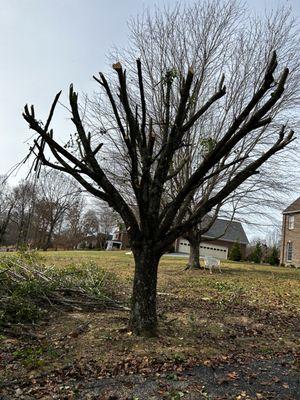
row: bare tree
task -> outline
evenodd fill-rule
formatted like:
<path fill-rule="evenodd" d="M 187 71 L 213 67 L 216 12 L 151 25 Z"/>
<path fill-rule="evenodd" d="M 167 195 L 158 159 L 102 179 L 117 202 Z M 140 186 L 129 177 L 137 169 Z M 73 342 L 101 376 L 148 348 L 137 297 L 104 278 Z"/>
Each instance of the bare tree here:
<path fill-rule="evenodd" d="M 84 202 L 83 198 L 78 197 L 73 199 L 68 208 L 65 218 L 65 228 L 62 233 L 69 248 L 73 249 L 77 248 L 78 244 L 83 240 L 85 235 L 84 228 Z"/>
<path fill-rule="evenodd" d="M 43 171 L 41 175 L 36 188 L 37 198 L 35 206 L 34 221 L 36 233 L 35 234 L 36 238 L 35 243 L 37 247 L 47 250 L 51 244 L 51 242 L 56 231 L 67 217 L 69 214 L 69 220 L 73 221 L 78 207 L 81 213 L 82 211 L 81 196 L 81 191 L 71 178 L 59 172 L 51 170 L 49 171 Z M 74 235 L 77 236 L 77 229 Z M 76 240 L 81 240 L 77 238 Z"/>
<path fill-rule="evenodd" d="M 99 222 L 99 227 L 102 233 L 104 233 L 107 237 L 111 232 L 112 234 L 113 228 L 114 228 L 118 225 L 119 221 L 119 217 L 113 209 L 106 204 L 102 202 L 97 201 L 97 203 L 95 203 L 95 207 L 97 214 Z"/>
<path fill-rule="evenodd" d="M 200 116 L 185 137 L 185 144 L 173 157 L 168 191 L 164 199 L 167 202 L 176 198 L 177 194 L 184 186 L 189 177 L 223 135 L 224 129 L 229 127 L 233 119 L 241 113 L 255 90 L 259 88 L 262 72 L 272 52 L 276 49 L 280 62 L 289 65 L 291 71 L 284 94 L 272 109 L 272 123 L 265 124 L 255 131 L 255 138 L 252 134 L 244 137 L 235 153 L 227 153 L 231 161 L 240 159 L 240 161 L 214 175 L 192 193 L 184 211 L 177 215 L 178 223 L 190 217 L 203 199 L 210 197 L 217 188 L 230 180 L 248 161 L 248 157 L 253 156 L 254 146 L 259 151 L 272 143 L 273 133 L 286 118 L 294 126 L 298 122 L 294 113 L 295 105 L 299 104 L 299 94 L 300 62 L 297 50 L 299 35 L 289 8 L 281 8 L 260 19 L 249 14 L 241 4 L 234 0 L 224 2 L 214 1 L 205 1 L 187 5 L 178 4 L 175 8 L 158 9 L 154 15 L 147 11 L 130 21 L 131 38 L 129 47 L 122 51 L 118 50 L 114 52 L 130 66 L 139 55 L 144 61 L 144 77 L 148 107 L 156 116 L 156 122 L 162 126 L 165 120 L 165 104 L 170 93 L 167 80 L 177 77 L 182 80 L 189 65 L 194 66 L 196 83 L 190 99 L 191 104 L 189 110 L 191 117 L 201 106 L 201 102 L 212 91 L 220 71 L 226 72 L 227 91 L 225 101 L 213 104 L 208 111 Z M 190 267 L 199 269 L 199 246 L 202 235 L 211 227 L 219 213 L 229 219 L 236 218 L 248 221 L 273 215 L 273 209 L 282 207 L 283 193 L 289 192 L 292 186 L 289 171 L 291 163 L 287 163 L 283 156 L 275 158 L 273 163 L 261 168 L 259 176 L 255 175 L 233 192 L 213 209 L 210 217 L 192 227 L 184 236 L 190 243 Z M 176 113 L 180 99 L 180 86 L 173 85 L 172 102 L 168 111 L 172 116 Z M 92 120 L 97 114 L 103 100 L 95 98 L 92 102 Z M 153 93 L 152 88 L 160 82 L 163 76 L 165 85 Z M 222 160 L 223 166 L 227 160 L 224 156 Z"/>
<path fill-rule="evenodd" d="M 115 224 L 111 218 L 112 214 L 111 210 L 107 206 L 99 207 L 99 201 L 94 203 L 94 207 L 87 210 L 83 216 L 82 226 L 84 237 L 87 239 L 86 244 L 91 248 L 101 250 L 105 249 L 106 241 L 107 243 L 109 233 L 112 231 L 112 228 Z"/>
<path fill-rule="evenodd" d="M 273 110 L 281 100 L 290 73 L 286 67 L 278 74 L 276 53 L 274 51 L 258 77 L 249 76 L 248 85 L 252 90 L 241 111 L 232 116 L 230 123 L 223 125 L 219 135 L 205 155 L 197 164 L 173 199 L 168 200 L 169 180 L 174 179 L 181 169 L 173 170 L 173 162 L 180 150 L 186 147 L 189 135 L 201 117 L 217 105 L 221 108 L 226 106 L 225 76 L 215 76 L 214 84 L 200 97 L 197 80 L 198 70 L 191 65 L 184 76 L 178 76 L 168 66 L 154 85 L 149 87 L 143 77 L 143 69 L 141 59 L 136 60 L 136 73 L 127 75 L 120 62 L 113 65 L 119 85 L 110 85 L 104 74 L 95 77 L 108 101 L 100 115 L 98 131 L 88 132 L 79 111 L 78 96 L 71 85 L 69 95 L 72 118 L 76 131 L 73 147 L 64 147 L 55 137 L 50 125 L 60 93 L 55 98 L 46 121 L 42 123 L 35 114 L 34 106 L 25 106 L 23 116 L 29 125 L 37 134 L 30 152 L 35 155 L 35 165 L 38 170 L 41 164 L 71 175 L 89 192 L 105 202 L 117 212 L 125 223 L 135 261 L 135 267 L 130 322 L 130 327 L 136 334 L 155 335 L 157 327 L 156 302 L 157 274 L 160 257 L 176 239 L 197 225 L 200 220 L 228 197 L 248 179 L 257 174 L 263 164 L 293 141 L 293 132 L 284 125 L 277 131 L 272 131 L 272 143 L 257 143 L 256 138 L 261 128 L 270 125 L 273 120 Z M 203 197 L 189 216 L 183 220 L 177 218 L 186 208 L 194 192 L 220 173 L 242 163 L 241 169 L 235 170 L 229 181 L 218 181 L 209 197 Z M 149 100 L 149 92 L 154 96 L 164 93 L 163 100 L 155 109 Z M 244 154 L 243 142 L 247 138 L 253 138 L 252 153 Z M 117 167 L 113 165 L 114 160 L 109 155 L 120 154 Z M 151 62 L 155 65 L 155 60 L 143 59 L 144 63 Z M 240 157 L 234 157 L 237 150 Z"/>
<path fill-rule="evenodd" d="M 100 225 L 98 213 L 93 209 L 89 209 L 84 213 L 83 218 L 83 229 L 86 236 L 97 236 L 100 230 L 99 225 Z"/>
<path fill-rule="evenodd" d="M 11 214 L 11 222 L 15 227 L 16 232 L 15 243 L 17 248 L 28 245 L 30 235 L 32 226 L 32 220 L 36 198 L 36 191 L 35 184 L 30 181 L 21 181 L 18 185 L 13 188 L 13 201 L 14 205 Z"/>
<path fill-rule="evenodd" d="M 5 235 L 10 222 L 14 205 L 14 199 L 12 195 L 11 191 L 4 176 L 0 176 L 0 245 L 3 244 Z"/>

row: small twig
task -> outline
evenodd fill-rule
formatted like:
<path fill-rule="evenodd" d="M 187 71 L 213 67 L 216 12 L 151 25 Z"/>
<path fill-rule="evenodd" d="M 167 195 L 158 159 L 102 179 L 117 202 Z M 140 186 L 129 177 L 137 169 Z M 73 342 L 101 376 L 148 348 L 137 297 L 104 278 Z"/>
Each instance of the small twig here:
<path fill-rule="evenodd" d="M 165 296 L 178 297 L 176 295 L 171 293 L 157 292 L 157 295 Z"/>
<path fill-rule="evenodd" d="M 174 322 L 178 320 L 177 316 L 176 318 L 174 318 L 168 321 L 165 321 L 166 324 L 172 324 L 170 323 Z"/>
<path fill-rule="evenodd" d="M 1 274 L 6 272 L 10 270 L 7 268 L 8 269 L 1 270 L 0 273 Z"/>

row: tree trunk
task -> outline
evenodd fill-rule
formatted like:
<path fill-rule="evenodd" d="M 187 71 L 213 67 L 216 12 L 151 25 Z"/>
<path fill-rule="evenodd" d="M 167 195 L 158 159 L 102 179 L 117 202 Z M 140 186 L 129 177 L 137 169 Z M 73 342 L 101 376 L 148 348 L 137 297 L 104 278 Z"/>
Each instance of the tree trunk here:
<path fill-rule="evenodd" d="M 200 240 L 192 239 L 194 240 L 189 240 L 190 244 L 190 248 L 189 263 L 188 265 L 190 269 L 200 269 Z"/>
<path fill-rule="evenodd" d="M 11 205 L 7 213 L 6 217 L 3 222 L 1 226 L 0 227 L 0 246 L 3 243 L 5 234 L 6 234 L 7 229 L 10 222 L 12 210 L 13 209 L 13 205 Z"/>
<path fill-rule="evenodd" d="M 147 246 L 138 250 L 132 248 L 135 260 L 135 269 L 131 307 L 131 314 L 129 324 L 130 328 L 135 334 L 148 337 L 156 336 L 157 332 L 156 294 L 157 290 L 157 274 L 160 255 L 156 255 L 152 249 Z"/>
<path fill-rule="evenodd" d="M 7 229 L 6 225 L 2 224 L 4 225 L 0 226 L 0 244 L 1 246 L 4 242 L 4 238 L 6 231 L 6 227 Z"/>
<path fill-rule="evenodd" d="M 54 224 L 53 223 L 50 227 L 48 234 L 46 235 L 46 239 L 44 244 L 42 248 L 44 250 L 42 251 L 47 251 L 50 246 L 52 238 L 54 228 Z"/>

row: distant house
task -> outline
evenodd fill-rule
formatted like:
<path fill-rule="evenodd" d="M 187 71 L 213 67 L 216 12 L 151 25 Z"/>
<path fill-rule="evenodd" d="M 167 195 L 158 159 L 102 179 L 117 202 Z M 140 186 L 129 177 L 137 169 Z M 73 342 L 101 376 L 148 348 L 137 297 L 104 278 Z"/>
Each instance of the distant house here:
<path fill-rule="evenodd" d="M 101 250 L 105 248 L 105 246 L 107 239 L 107 235 L 104 233 L 99 233 L 95 235 L 89 235 L 84 238 L 77 246 L 76 248 L 80 250 L 81 249 L 101 249 Z"/>
<path fill-rule="evenodd" d="M 293 265 L 300 268 L 300 197 L 287 207 L 283 212 L 282 233 L 280 263 L 288 265 Z"/>
<path fill-rule="evenodd" d="M 243 259 L 245 257 L 246 247 L 249 242 L 245 232 L 241 223 L 236 221 L 230 221 L 218 218 L 207 232 L 203 236 L 200 245 L 200 256 L 212 256 L 219 259 L 227 259 L 231 248 L 237 241 L 240 245 Z M 189 254 L 190 250 L 190 246 L 189 241 L 181 237 L 176 240 L 175 245 L 175 251 L 181 253 L 185 253 Z"/>
<path fill-rule="evenodd" d="M 114 228 L 112 234 L 111 238 L 106 242 L 106 250 L 121 250 L 125 249 L 129 247 L 129 241 L 127 232 L 124 224 L 120 224 Z"/>

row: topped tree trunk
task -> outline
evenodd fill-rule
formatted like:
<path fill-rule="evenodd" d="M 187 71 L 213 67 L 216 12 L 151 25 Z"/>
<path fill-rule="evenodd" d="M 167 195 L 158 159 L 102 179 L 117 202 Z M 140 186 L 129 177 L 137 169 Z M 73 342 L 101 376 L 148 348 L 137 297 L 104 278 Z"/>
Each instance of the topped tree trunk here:
<path fill-rule="evenodd" d="M 158 255 L 154 254 L 153 249 L 146 244 L 143 248 L 137 250 L 133 249 L 133 251 L 135 262 L 135 267 L 132 298 L 131 301 L 131 311 L 129 325 L 130 329 L 139 335 L 148 336 L 155 336 L 157 328 L 156 302 L 157 290 L 157 276 L 159 259 Z"/>

